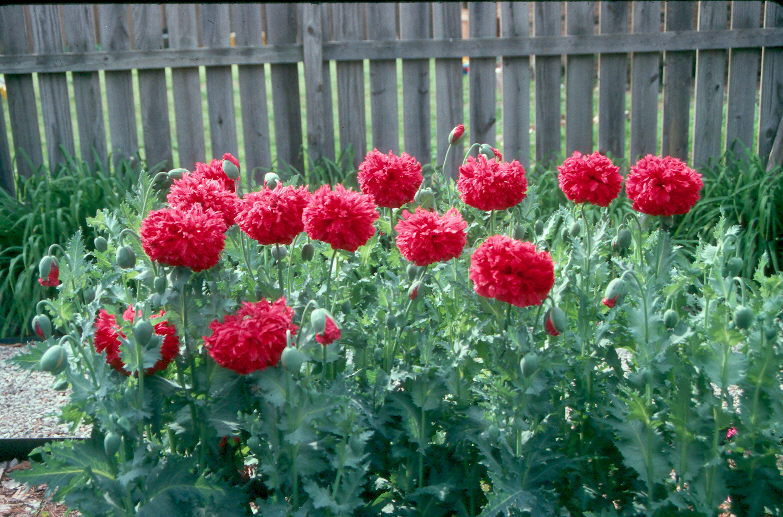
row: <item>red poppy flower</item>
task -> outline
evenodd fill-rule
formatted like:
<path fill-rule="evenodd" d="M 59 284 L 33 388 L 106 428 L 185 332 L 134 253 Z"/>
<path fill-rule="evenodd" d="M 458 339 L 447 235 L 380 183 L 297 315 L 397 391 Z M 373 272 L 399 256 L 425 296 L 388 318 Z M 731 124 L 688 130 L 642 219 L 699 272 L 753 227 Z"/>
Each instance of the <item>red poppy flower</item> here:
<path fill-rule="evenodd" d="M 649 215 L 668 216 L 687 213 L 695 204 L 700 197 L 700 191 L 703 186 L 701 175 L 678 159 L 670 156 L 661 157 L 648 154 L 633 166 L 626 178 L 626 193 L 633 202 L 633 209 Z"/>
<path fill-rule="evenodd" d="M 197 162 L 194 167 L 195 169 L 194 174 L 210 179 L 218 180 L 223 184 L 225 188 L 231 192 L 236 192 L 236 187 L 235 183 L 239 181 L 239 176 L 235 180 L 228 177 L 223 170 L 222 161 L 227 160 L 231 162 L 239 169 L 240 167 L 238 160 L 230 153 L 224 153 L 222 160 L 214 159 L 208 164 Z"/>
<path fill-rule="evenodd" d="M 225 244 L 226 225 L 222 214 L 210 209 L 205 210 L 199 205 L 195 205 L 188 210 L 170 209 L 161 209 L 150 212 L 142 222 L 140 231 L 143 249 L 152 260 L 166 265 L 187 267 L 195 271 L 207 270 L 217 264 Z"/>
<path fill-rule="evenodd" d="M 419 266 L 424 266 L 441 261 L 446 261 L 460 256 L 467 240 L 466 230 L 467 226 L 461 215 L 455 208 L 451 208 L 442 216 L 436 212 L 423 209 L 418 207 L 414 213 L 404 210 L 400 220 L 394 228 L 397 232 L 396 243 L 402 255 L 409 261 Z"/>
<path fill-rule="evenodd" d="M 508 162 L 501 162 L 496 159 L 488 159 L 480 153 L 477 157 L 468 157 L 467 162 L 460 167 L 457 187 L 462 201 L 469 205 L 482 210 L 503 210 L 511 207 L 519 203 L 526 197 L 527 185 L 524 168 L 518 161 Z"/>
<path fill-rule="evenodd" d="M 500 300 L 521 307 L 541 304 L 554 284 L 554 265 L 550 255 L 545 251 L 538 251 L 532 243 L 519 241 L 502 235 L 495 235 L 490 237 L 476 249 L 472 257 L 469 276 L 474 285 L 474 289 L 479 295 Z"/>
<path fill-rule="evenodd" d="M 306 186 L 297 187 L 278 185 L 273 189 L 266 187 L 257 192 L 250 193 L 244 196 L 236 219 L 238 226 L 248 235 L 263 245 L 278 244 L 290 244 L 296 236 L 304 230 L 302 215 L 311 198 L 311 194 Z"/>
<path fill-rule="evenodd" d="M 558 178 L 560 188 L 568 199 L 576 203 L 588 202 L 600 206 L 605 207 L 619 195 L 623 179 L 619 172 L 619 167 L 615 166 L 607 157 L 597 152 L 588 155 L 584 155 L 578 151 L 574 151 L 573 155 L 565 160 L 558 168 L 559 173 Z"/>
<path fill-rule="evenodd" d="M 609 308 L 614 308 L 617 302 L 618 298 L 619 297 L 615 297 L 613 298 L 603 298 L 602 300 L 602 304 Z"/>
<path fill-rule="evenodd" d="M 173 182 L 166 200 L 172 208 L 186 210 L 196 204 L 201 205 L 203 209 L 211 209 L 221 214 L 227 227 L 232 226 L 239 206 L 239 200 L 234 192 L 227 190 L 222 182 L 194 174 L 187 174 L 182 178 Z"/>
<path fill-rule="evenodd" d="M 337 324 L 327 315 L 325 318 L 324 332 L 315 334 L 315 341 L 325 346 L 330 344 L 337 340 L 341 337 L 341 330 Z"/>
<path fill-rule="evenodd" d="M 45 278 L 38 278 L 38 281 L 41 286 L 57 287 L 60 283 L 59 278 L 59 268 L 57 263 L 53 262 L 49 270 L 49 275 Z"/>
<path fill-rule="evenodd" d="M 313 239 L 329 243 L 333 249 L 342 249 L 352 252 L 369 240 L 375 232 L 373 224 L 379 216 L 375 205 L 370 196 L 344 188 L 340 183 L 332 191 L 329 185 L 324 185 L 313 194 L 310 202 L 303 212 L 303 219 L 305 231 Z"/>
<path fill-rule="evenodd" d="M 292 323 L 293 309 L 286 304 L 285 298 L 281 298 L 271 304 L 265 299 L 255 303 L 245 302 L 235 314 L 226 315 L 221 323 L 215 319 L 209 326 L 212 331 L 211 336 L 205 338 L 205 346 L 212 358 L 220 365 L 241 374 L 246 374 L 278 364 L 286 343 L 286 332 L 290 331 L 293 336 L 299 328 Z"/>
<path fill-rule="evenodd" d="M 397 156 L 391 151 L 387 154 L 382 153 L 375 149 L 365 156 L 364 161 L 359 165 L 358 180 L 362 192 L 370 196 L 378 206 L 397 208 L 412 201 L 423 180 L 421 164 L 413 157 L 403 152 L 401 156 Z"/>

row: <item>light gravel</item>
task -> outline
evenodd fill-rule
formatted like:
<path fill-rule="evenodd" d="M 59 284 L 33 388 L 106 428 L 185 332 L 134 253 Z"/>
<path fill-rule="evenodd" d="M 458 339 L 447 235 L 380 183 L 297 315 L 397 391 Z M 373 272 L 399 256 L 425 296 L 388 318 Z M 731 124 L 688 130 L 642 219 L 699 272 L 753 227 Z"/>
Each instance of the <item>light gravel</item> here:
<path fill-rule="evenodd" d="M 73 433 L 69 432 L 69 424 L 59 423 L 60 408 L 69 402 L 70 391 L 55 391 L 52 387 L 55 377 L 46 372 L 30 371 L 23 369 L 12 363 L 9 359 L 25 351 L 28 346 L 10 345 L 0 345 L 0 438 L 23 438 L 89 436 L 89 427 L 82 426 Z"/>

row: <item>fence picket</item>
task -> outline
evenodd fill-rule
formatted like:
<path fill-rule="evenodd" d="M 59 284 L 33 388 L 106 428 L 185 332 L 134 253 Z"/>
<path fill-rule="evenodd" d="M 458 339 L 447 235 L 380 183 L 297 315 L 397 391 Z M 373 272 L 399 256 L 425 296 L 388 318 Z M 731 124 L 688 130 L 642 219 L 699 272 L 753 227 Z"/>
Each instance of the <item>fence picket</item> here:
<path fill-rule="evenodd" d="M 296 64 L 274 64 L 270 66 L 274 112 L 275 136 L 277 152 L 277 168 L 288 164 L 301 172 L 303 168 L 301 113 L 300 109 L 298 68 Z M 273 21 L 268 23 L 268 31 L 267 36 L 269 44 L 284 43 L 295 43 L 297 32 L 297 19 L 296 6 L 292 4 L 266 4 L 265 8 L 268 19 Z"/>
<path fill-rule="evenodd" d="M 326 149 L 325 136 L 327 132 L 325 112 L 327 104 L 331 104 L 331 98 L 327 98 L 324 94 L 324 67 L 322 48 L 323 39 L 322 16 L 321 6 L 314 4 L 304 4 L 303 9 L 303 26 L 302 30 L 304 53 L 304 66 L 307 109 L 307 134 L 308 152 L 310 159 L 314 162 L 324 157 L 333 156 L 334 152 L 333 147 L 330 151 Z"/>
<path fill-rule="evenodd" d="M 560 158 L 562 151 L 561 128 L 561 111 L 560 107 L 561 95 L 560 89 L 561 79 L 561 56 L 536 56 L 535 60 L 536 138 L 536 157 L 538 165 L 545 167 L 552 161 Z M 561 7 L 559 2 L 536 2 L 535 7 L 535 36 L 560 35 L 560 29 Z"/>
<path fill-rule="evenodd" d="M 397 65 L 394 59 L 374 60 L 369 61 L 370 72 L 372 135 L 372 146 L 382 152 L 394 151 L 399 153 L 399 129 L 397 95 Z M 395 25 L 388 21 L 396 18 L 396 4 L 392 3 L 372 2 L 367 4 L 367 13 L 368 23 L 373 29 L 369 35 L 371 39 L 384 40 L 396 40 L 397 36 Z"/>
<path fill-rule="evenodd" d="M 621 160 L 625 158 L 626 94 L 628 57 L 623 54 L 600 54 L 599 61 L 599 137 L 598 143 L 600 152 Z M 624 33 L 627 29 L 628 4 L 624 2 L 615 2 L 601 1 L 600 6 L 600 34 Z"/>
<path fill-rule="evenodd" d="M 24 176 L 30 176 L 43 162 L 43 157 L 32 74 L 5 74 L 10 123 L 14 145 L 14 157 L 18 173 Z M 5 55 L 29 54 L 29 49 L 25 26 L 24 7 L 20 5 L 0 6 L 0 41 Z"/>
<path fill-rule="evenodd" d="M 470 140 L 474 142 L 485 143 L 495 146 L 496 140 L 496 68 L 497 58 L 470 58 L 469 73 L 470 107 Z M 495 3 L 483 2 L 470 2 L 468 6 L 469 18 L 469 33 L 471 38 L 485 38 L 497 36 L 496 9 Z"/>
<path fill-rule="evenodd" d="M 566 81 L 566 155 L 570 155 L 573 151 L 577 150 L 583 153 L 591 153 L 593 149 L 593 90 L 594 58 L 592 54 L 586 55 L 571 55 L 567 56 Z M 566 15 L 567 33 L 571 35 L 592 34 L 594 25 L 594 2 L 579 1 L 566 3 Z"/>
<path fill-rule="evenodd" d="M 689 154 L 690 107 L 693 85 L 692 71 L 693 67 L 694 53 L 687 51 L 669 51 L 665 53 L 664 76 L 664 94 L 662 140 L 662 154 L 676 157 L 687 161 Z M 692 30 L 694 26 L 696 4 L 691 2 L 666 2 L 665 25 L 665 31 L 679 31 Z"/>
<path fill-rule="evenodd" d="M 72 78 L 78 125 L 81 159 L 87 162 L 97 160 L 101 163 L 105 162 L 107 156 L 105 128 L 99 72 L 72 72 Z M 92 6 L 83 4 L 68 4 L 62 6 L 63 24 L 63 33 L 67 52 L 87 52 L 96 50 L 96 34 L 94 10 Z"/>
<path fill-rule="evenodd" d="M 658 103 L 659 69 L 660 55 L 656 52 L 639 52 L 633 54 L 631 88 L 631 162 L 648 153 L 655 154 L 657 149 L 657 120 L 659 109 Z M 660 2 L 656 1 L 633 2 L 633 29 L 634 33 L 660 32 Z"/>
<path fill-rule="evenodd" d="M 760 49 L 733 49 L 730 53 L 730 61 L 728 99 L 728 115 L 726 131 L 726 149 L 735 152 L 741 152 L 752 149 L 756 103 L 757 82 L 760 63 Z M 760 19 L 761 1 L 750 1 L 743 2 L 733 1 L 731 9 L 731 28 L 751 28 L 758 27 Z"/>
<path fill-rule="evenodd" d="M 509 160 L 516 159 L 520 161 L 525 168 L 529 168 L 530 148 L 530 61 L 528 57 L 503 57 L 502 79 L 504 156 Z M 528 37 L 529 29 L 529 8 L 527 2 L 501 2 L 501 37 L 514 37 L 523 38 Z"/>
<path fill-rule="evenodd" d="M 429 59 L 402 59 L 403 85 L 403 104 L 404 148 L 407 153 L 413 156 L 423 164 L 429 164 L 431 160 L 430 97 Z M 400 3 L 400 39 L 422 39 L 431 37 L 430 26 L 430 3 L 416 2 L 414 3 Z"/>
<path fill-rule="evenodd" d="M 774 48 L 766 47 L 763 51 L 760 101 L 758 153 L 763 163 L 766 164 L 780 127 L 783 127 L 783 48 Z M 776 27 L 783 27 L 783 7 L 768 0 L 765 4 L 765 13 L 764 26 L 769 28 Z"/>
<path fill-rule="evenodd" d="M 363 160 L 366 150 L 364 92 L 363 61 L 339 61 L 336 65 L 338 93 L 338 107 L 340 144 L 343 149 L 351 147 L 354 155 L 353 162 L 356 167 Z M 364 31 L 362 27 L 364 4 L 339 3 L 332 5 L 333 11 L 334 37 L 341 41 L 354 41 L 362 39 Z"/>
<path fill-rule="evenodd" d="M 38 73 L 39 92 L 43 117 L 47 151 L 50 171 L 54 171 L 58 164 L 64 162 L 66 158 L 75 156 L 73 133 L 66 73 Z M 63 51 L 62 33 L 60 27 L 60 18 L 59 5 L 34 5 L 30 7 L 33 48 L 37 54 L 58 53 Z"/>
<path fill-rule="evenodd" d="M 464 123 L 462 75 L 462 64 L 461 59 L 435 59 L 436 85 L 436 138 L 437 162 L 442 165 L 448 146 L 448 135 L 457 124 Z M 461 39 L 461 33 L 460 4 L 447 2 L 432 3 L 433 15 L 433 38 L 438 39 Z M 452 177 L 456 177 L 462 160 L 464 149 L 464 138 L 453 146 L 444 169 L 445 174 Z"/>
<path fill-rule="evenodd" d="M 721 152 L 721 134 L 723 126 L 722 118 L 725 84 L 726 62 L 726 52 L 722 50 L 702 50 L 697 53 L 694 141 L 694 157 L 693 162 L 696 167 L 701 167 L 718 158 Z M 727 1 L 716 1 L 706 2 L 702 1 L 699 5 L 698 29 L 701 31 L 725 28 L 727 23 Z"/>
<path fill-rule="evenodd" d="M 164 69 L 147 69 L 138 71 L 139 94 L 146 161 L 150 172 L 155 172 L 172 167 L 171 134 L 170 129 L 166 78 Z M 133 4 L 132 9 L 135 45 L 137 49 L 149 51 L 163 49 L 162 26 L 161 20 L 163 7 L 158 4 Z"/>
<path fill-rule="evenodd" d="M 271 168 L 271 161 L 269 120 L 266 91 L 266 77 L 264 64 L 256 65 L 238 65 L 238 71 L 242 117 L 242 131 L 244 142 L 244 153 L 242 162 L 246 171 L 259 183 L 263 180 L 262 172 Z M 262 46 L 262 6 L 258 4 L 235 4 L 235 42 L 237 46 Z"/>
<path fill-rule="evenodd" d="M 5 123 L 5 110 L 1 101 L 0 104 L 0 188 L 11 194 L 15 193 L 14 182 L 14 177 L 11 160 L 10 149 Z"/>
<path fill-rule="evenodd" d="M 207 94 L 212 154 L 214 158 L 219 158 L 227 152 L 237 156 L 238 152 L 237 133 L 233 94 L 233 83 L 231 66 L 211 66 L 205 68 L 207 88 Z M 229 47 L 230 30 L 227 4 L 202 4 L 201 12 L 204 46 L 212 48 L 222 48 Z M 240 163 L 244 162 L 243 157 L 239 156 Z"/>

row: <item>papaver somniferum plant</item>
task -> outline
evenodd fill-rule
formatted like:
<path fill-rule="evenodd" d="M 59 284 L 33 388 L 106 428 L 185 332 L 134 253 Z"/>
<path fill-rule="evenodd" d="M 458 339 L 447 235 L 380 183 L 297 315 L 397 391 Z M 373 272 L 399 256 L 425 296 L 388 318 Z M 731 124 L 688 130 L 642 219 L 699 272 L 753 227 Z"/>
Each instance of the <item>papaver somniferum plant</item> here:
<path fill-rule="evenodd" d="M 738 228 L 719 224 L 716 232 L 687 249 L 668 235 L 669 219 L 699 203 L 701 176 L 675 158 L 646 156 L 623 177 L 608 156 L 576 153 L 559 166 L 560 206 L 541 205 L 544 173 L 527 174 L 519 162 L 486 144 L 473 144 L 458 172 L 419 164 L 412 156 L 371 152 L 351 182 L 362 190 L 342 185 L 295 185 L 281 176 L 257 186 L 239 177 L 239 162 L 232 156 L 171 173 L 173 183 L 142 176 L 137 193 L 118 211 L 101 211 L 89 221 L 102 240 L 97 247 L 77 236 L 51 248 L 39 274 L 50 287 L 31 325 L 40 339 L 18 362 L 53 373 L 53 382 L 73 390 L 62 419 L 91 426 L 90 438 L 52 443 L 39 449 L 32 470 L 15 472 L 17 480 L 47 483 L 56 498 L 85 515 L 443 516 L 546 515 L 780 515 L 783 510 L 781 459 L 781 317 L 783 278 L 769 275 L 762 260 L 752 278 L 737 277 Z"/>

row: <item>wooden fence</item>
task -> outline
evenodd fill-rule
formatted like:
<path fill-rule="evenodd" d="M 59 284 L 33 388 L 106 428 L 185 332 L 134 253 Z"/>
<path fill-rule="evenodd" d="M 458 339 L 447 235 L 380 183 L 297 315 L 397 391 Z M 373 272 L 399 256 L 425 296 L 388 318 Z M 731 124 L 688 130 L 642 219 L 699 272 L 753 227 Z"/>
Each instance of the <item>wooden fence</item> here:
<path fill-rule="evenodd" d="M 783 135 L 783 7 L 770 1 L 606 2 L 540 2 L 281 4 L 186 4 L 16 5 L 0 7 L 0 73 L 4 74 L 8 104 L 0 103 L 0 186 L 12 186 L 12 168 L 27 176 L 43 163 L 54 167 L 66 154 L 87 160 L 129 157 L 141 149 L 146 162 L 186 167 L 229 151 L 239 156 L 245 168 L 267 169 L 275 163 L 302 168 L 306 149 L 308 158 L 334 158 L 336 150 L 352 146 L 357 163 L 371 147 L 407 151 L 424 162 L 443 159 L 448 131 L 464 121 L 470 141 L 501 143 L 506 157 L 541 163 L 578 151 L 597 149 L 628 160 L 648 152 L 676 155 L 700 167 L 732 146 L 744 147 L 779 162 Z M 452 154 L 447 170 L 454 174 L 461 151 Z M 462 59 L 470 59 L 466 80 Z"/>

